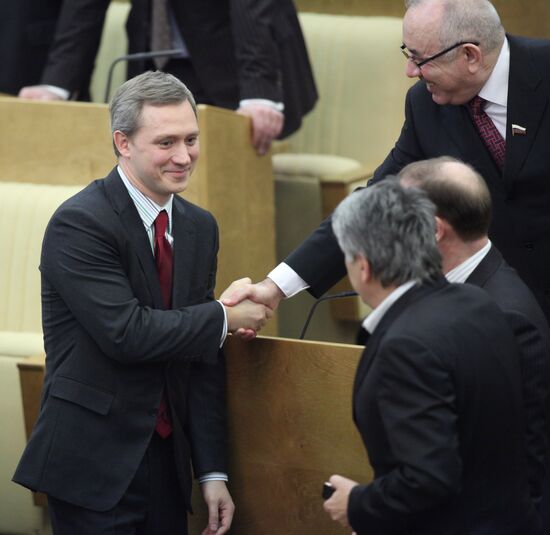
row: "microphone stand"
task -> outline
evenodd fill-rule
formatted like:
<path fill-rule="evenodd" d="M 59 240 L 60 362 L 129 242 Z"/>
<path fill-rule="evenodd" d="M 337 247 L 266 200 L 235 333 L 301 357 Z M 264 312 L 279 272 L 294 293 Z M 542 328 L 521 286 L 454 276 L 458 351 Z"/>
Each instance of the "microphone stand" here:
<path fill-rule="evenodd" d="M 314 313 L 316 309 L 317 305 L 323 301 L 348 297 L 357 296 L 357 292 L 353 291 L 346 291 L 335 294 L 331 294 L 320 297 L 315 302 L 312 306 L 308 315 L 306 321 L 299 338 L 301 340 L 303 340 L 308 327 Z"/>
<path fill-rule="evenodd" d="M 121 61 L 131 62 L 145 60 L 155 59 L 161 57 L 175 57 L 181 55 L 184 51 L 181 49 L 171 49 L 167 50 L 163 50 L 151 52 L 146 52 L 127 54 L 116 58 L 109 67 L 104 100 L 107 105 L 109 101 L 110 92 L 114 67 Z"/>

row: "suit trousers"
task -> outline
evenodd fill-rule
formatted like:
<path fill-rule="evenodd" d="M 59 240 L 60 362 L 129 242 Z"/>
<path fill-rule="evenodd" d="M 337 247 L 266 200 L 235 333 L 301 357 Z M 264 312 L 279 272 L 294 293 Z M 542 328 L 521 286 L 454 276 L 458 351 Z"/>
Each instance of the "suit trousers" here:
<path fill-rule="evenodd" d="M 155 432 L 132 482 L 120 501 L 113 509 L 103 512 L 95 511 L 74 505 L 48 496 L 49 511 L 54 535 L 187 535 L 187 521 L 185 505 L 176 473 L 172 438 L 163 439 Z"/>
<path fill-rule="evenodd" d="M 169 60 L 163 70 L 173 75 L 184 83 L 193 95 L 194 99 L 197 104 L 207 104 L 212 105 L 214 104 L 212 100 L 207 94 L 202 84 L 197 75 L 193 65 L 189 58 L 174 58 Z M 148 62 L 146 66 L 147 70 L 157 70 L 153 62 Z"/>

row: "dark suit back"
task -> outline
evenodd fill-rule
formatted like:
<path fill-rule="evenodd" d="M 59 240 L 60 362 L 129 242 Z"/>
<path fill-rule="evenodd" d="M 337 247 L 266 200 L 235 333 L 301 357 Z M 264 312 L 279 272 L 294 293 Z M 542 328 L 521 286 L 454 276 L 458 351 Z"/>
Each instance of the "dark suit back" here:
<path fill-rule="evenodd" d="M 489 252 L 468 278 L 466 282 L 483 288 L 501 308 L 513 330 L 520 352 L 520 364 L 522 380 L 522 391 L 527 421 L 527 450 L 530 488 L 532 497 L 539 503 L 543 492 L 543 483 L 548 462 L 549 444 L 548 420 L 550 353 L 550 330 L 544 315 L 532 293 L 516 273 L 505 261 L 496 247 L 492 246 Z"/>
<path fill-rule="evenodd" d="M 484 292 L 468 285 L 450 285 L 443 281 L 433 285 L 414 288 L 401 297 L 389 310 L 370 338 L 358 368 L 354 388 L 354 419 L 364 441 L 376 478 L 371 484 L 354 488 L 350 499 L 349 514 L 352 526 L 358 534 L 473 535 L 526 535 L 539 533 L 538 524 L 528 493 L 523 439 L 523 418 L 517 349 L 503 314 Z"/>
<path fill-rule="evenodd" d="M 175 446 L 181 480 L 188 504 L 192 478 L 189 463 L 192 455 L 196 473 L 225 470 L 223 417 L 225 380 L 222 356 L 218 353 L 224 312 L 213 299 L 218 241 L 215 221 L 210 214 L 176 196 L 173 207 L 174 265 L 173 310 L 163 310 L 162 297 L 151 246 L 141 219 L 117 172 L 113 170 L 107 179 L 96 181 L 61 206 L 53 216 L 46 231 L 41 258 L 43 321 L 46 356 L 46 370 L 40 414 L 13 481 L 73 504 L 99 511 L 109 510 L 120 500 L 138 468 L 153 433 L 162 390 L 165 384 L 173 412 Z"/>

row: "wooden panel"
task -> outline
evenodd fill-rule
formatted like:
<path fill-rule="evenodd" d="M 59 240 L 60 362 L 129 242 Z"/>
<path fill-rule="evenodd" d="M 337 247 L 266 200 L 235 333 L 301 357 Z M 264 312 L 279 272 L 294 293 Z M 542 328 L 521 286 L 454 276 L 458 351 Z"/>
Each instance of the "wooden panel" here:
<path fill-rule="evenodd" d="M 44 355 L 27 358 L 18 364 L 20 378 L 22 397 L 22 401 L 27 439 L 29 438 L 38 416 L 42 389 L 44 364 Z M 47 506 L 47 499 L 45 495 L 41 493 L 33 493 L 34 503 L 38 506 Z"/>
<path fill-rule="evenodd" d="M 511 33 L 535 37 L 550 37 L 550 3 L 546 0 L 532 0 L 528 2 L 521 0 L 492 0 L 494 5 L 500 14 L 504 27 Z M 350 15 L 377 16 L 382 15 L 402 17 L 405 11 L 403 0 L 295 0 L 296 7 L 301 11 Z"/>
<path fill-rule="evenodd" d="M 228 406 L 230 422 L 230 489 L 237 506 L 233 532 L 243 535 L 262 535 L 345 534 L 350 532 L 332 522 L 322 509 L 321 488 L 323 481 L 335 472 L 365 482 L 373 478 L 361 441 L 351 419 L 351 396 L 354 373 L 362 348 L 355 346 L 265 338 L 259 338 L 253 343 L 246 344 L 236 339 L 228 340 L 226 353 L 228 362 Z M 192 519 L 190 533 L 197 533 L 206 525 L 203 517 Z"/>
<path fill-rule="evenodd" d="M 250 119 L 227 110 L 201 105 L 198 110 L 201 133 L 201 156 L 185 197 L 213 213 L 220 227 L 220 248 L 216 291 L 218 295 L 234 280 L 246 276 L 256 280 L 262 280 L 275 263 L 274 188 L 270 155 L 258 158 L 250 143 Z M 107 174 L 116 163 L 111 140 L 107 105 L 72 102 L 42 102 L 0 97 L 0 180 L 55 184 L 86 184 Z M 275 318 L 265 328 L 265 334 L 277 334 L 277 323 Z"/>
<path fill-rule="evenodd" d="M 372 472 L 359 436 L 352 422 L 351 397 L 354 374 L 362 348 L 355 346 L 259 337 L 250 344 L 230 337 L 226 344 L 228 395 L 230 478 L 229 488 L 237 507 L 232 533 L 243 535 L 344 535 L 350 532 L 331 521 L 322 509 L 321 488 L 323 481 L 336 472 L 365 483 L 372 479 Z M 37 366 L 21 366 L 25 416 L 33 422 L 39 403 L 39 391 L 31 386 L 42 381 L 43 367 L 39 361 Z M 196 487 L 194 493 L 195 514 L 190 519 L 190 533 L 200 533 L 206 525 L 207 514 L 199 491 Z"/>

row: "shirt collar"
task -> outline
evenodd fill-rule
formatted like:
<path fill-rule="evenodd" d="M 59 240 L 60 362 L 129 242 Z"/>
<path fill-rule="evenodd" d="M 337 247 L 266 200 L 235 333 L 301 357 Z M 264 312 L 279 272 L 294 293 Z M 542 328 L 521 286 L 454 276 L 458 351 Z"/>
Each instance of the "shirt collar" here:
<path fill-rule="evenodd" d="M 364 329 L 371 334 L 372 334 L 386 313 L 397 300 L 412 287 L 418 284 L 418 281 L 412 280 L 401 285 L 391 292 L 365 319 L 362 324 Z"/>
<path fill-rule="evenodd" d="M 478 95 L 488 102 L 497 104 L 505 107 L 507 106 L 508 90 L 510 63 L 510 52 L 508 40 L 505 38 L 497 61 L 490 76 L 480 91 Z"/>
<path fill-rule="evenodd" d="M 126 187 L 131 198 L 134 203 L 142 221 L 146 229 L 150 229 L 158 215 L 162 210 L 166 210 L 168 217 L 168 225 L 167 232 L 171 235 L 172 219 L 173 193 L 170 197 L 166 204 L 162 206 L 160 206 L 134 186 L 126 176 L 120 166 L 117 167 L 118 172 L 123 182 Z"/>
<path fill-rule="evenodd" d="M 465 283 L 468 278 L 481 262 L 489 252 L 491 248 L 491 243 L 489 239 L 487 244 L 477 252 L 466 260 L 448 272 L 445 276 L 448 281 L 452 283 Z"/>

